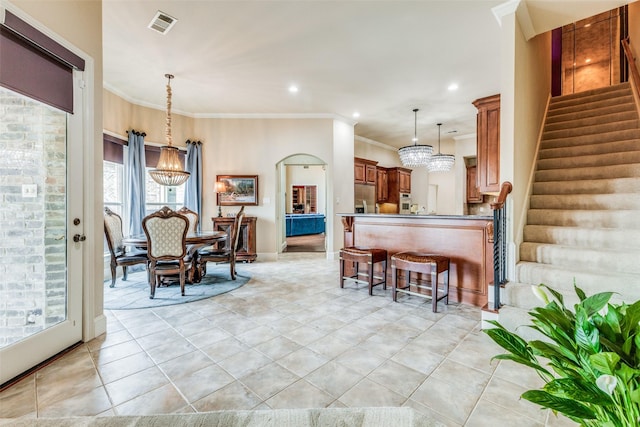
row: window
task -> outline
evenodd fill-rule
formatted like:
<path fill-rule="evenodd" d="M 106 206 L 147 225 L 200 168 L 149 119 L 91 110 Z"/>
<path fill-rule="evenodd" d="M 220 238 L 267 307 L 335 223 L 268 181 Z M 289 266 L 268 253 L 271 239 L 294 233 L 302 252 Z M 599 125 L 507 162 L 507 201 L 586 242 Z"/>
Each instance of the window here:
<path fill-rule="evenodd" d="M 145 186 L 146 196 L 145 200 L 146 208 L 146 213 L 150 214 L 158 210 L 164 206 L 167 206 L 174 210 L 177 210 L 184 206 L 184 184 L 175 187 L 161 186 L 153 180 L 148 172 L 154 168 L 147 167 Z"/>

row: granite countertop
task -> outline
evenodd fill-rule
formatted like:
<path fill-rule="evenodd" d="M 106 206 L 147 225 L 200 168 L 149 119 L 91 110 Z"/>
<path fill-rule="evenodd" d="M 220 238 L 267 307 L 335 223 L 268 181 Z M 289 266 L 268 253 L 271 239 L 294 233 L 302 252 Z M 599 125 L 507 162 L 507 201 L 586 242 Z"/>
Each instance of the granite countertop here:
<path fill-rule="evenodd" d="M 405 214 L 386 214 L 342 213 L 338 213 L 337 216 L 346 216 L 369 217 L 402 218 L 405 219 L 447 219 L 476 220 L 480 219 L 485 220 L 493 220 L 493 215 L 427 215 Z"/>

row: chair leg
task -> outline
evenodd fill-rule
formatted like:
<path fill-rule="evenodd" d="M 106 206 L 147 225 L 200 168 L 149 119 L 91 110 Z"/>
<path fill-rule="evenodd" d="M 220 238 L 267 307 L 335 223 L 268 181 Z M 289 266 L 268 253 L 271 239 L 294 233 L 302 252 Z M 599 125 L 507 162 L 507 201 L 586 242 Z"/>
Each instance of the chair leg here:
<path fill-rule="evenodd" d="M 150 281 L 149 279 L 150 287 L 150 299 L 153 299 L 155 295 L 156 285 L 156 279 L 157 281 L 156 273 L 154 268 L 150 268 Z"/>
<path fill-rule="evenodd" d="M 369 295 L 372 296 L 373 292 L 373 274 L 374 266 L 372 261 L 371 260 L 368 264 L 368 283 Z"/>
<path fill-rule="evenodd" d="M 184 296 L 185 296 L 185 270 L 183 266 L 180 271 L 180 281 L 181 295 Z"/>
<path fill-rule="evenodd" d="M 345 267 L 345 263 L 344 259 L 341 258 L 340 261 L 340 287 L 343 288 L 344 288 L 344 281 Z"/>
<path fill-rule="evenodd" d="M 116 273 L 116 264 L 113 262 L 111 262 L 110 266 L 112 279 L 110 287 L 112 288 L 115 287 Z"/>
<path fill-rule="evenodd" d="M 383 262 L 382 274 L 384 282 L 383 283 L 383 290 L 386 290 L 387 288 L 387 282 L 386 284 L 387 278 L 387 262 L 385 259 Z"/>
<path fill-rule="evenodd" d="M 126 281 L 128 276 L 127 267 L 128 266 L 123 266 L 123 281 Z"/>
<path fill-rule="evenodd" d="M 397 270 L 394 264 L 392 264 L 392 293 L 393 301 L 397 303 Z"/>
<path fill-rule="evenodd" d="M 444 297 L 445 305 L 448 305 L 449 289 L 449 274 L 450 264 L 447 265 L 447 271 L 446 269 L 445 274 L 444 280 L 445 280 L 444 285 L 445 299 Z"/>
<path fill-rule="evenodd" d="M 230 261 L 230 276 L 232 280 L 236 280 L 235 262 L 233 259 L 231 260 Z"/>
<path fill-rule="evenodd" d="M 437 304 L 438 298 L 437 294 L 438 288 L 438 272 L 437 263 L 431 263 L 431 282 L 432 304 L 432 310 L 434 313 L 437 312 Z"/>

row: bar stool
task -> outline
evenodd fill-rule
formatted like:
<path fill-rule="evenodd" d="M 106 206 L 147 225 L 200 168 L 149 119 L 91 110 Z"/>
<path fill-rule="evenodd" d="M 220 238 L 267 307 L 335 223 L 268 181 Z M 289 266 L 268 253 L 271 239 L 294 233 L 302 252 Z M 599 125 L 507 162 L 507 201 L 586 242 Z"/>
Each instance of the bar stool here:
<path fill-rule="evenodd" d="M 340 250 L 340 287 L 344 289 L 344 279 L 352 279 L 357 283 L 365 283 L 368 285 L 369 295 L 373 295 L 373 287 L 381 284 L 386 291 L 387 250 L 375 248 L 365 248 L 354 246 L 352 247 L 345 247 Z M 345 276 L 345 261 L 351 262 L 355 270 L 355 274 L 351 276 Z M 378 276 L 374 275 L 374 264 L 382 262 L 382 276 Z M 360 263 L 367 263 L 367 268 L 366 272 L 359 271 Z M 361 280 L 360 277 L 364 277 L 368 280 Z M 374 283 L 374 279 L 379 281 Z"/>
<path fill-rule="evenodd" d="M 406 251 L 394 254 L 391 258 L 392 278 L 392 288 L 393 301 L 397 302 L 397 293 L 401 292 L 416 296 L 428 298 L 428 295 L 411 291 L 409 286 L 414 286 L 419 289 L 427 290 L 431 290 L 432 311 L 437 313 L 437 302 L 445 298 L 445 304 L 448 304 L 450 258 L 440 255 Z M 415 283 L 411 283 L 411 272 L 427 274 L 430 274 L 430 286 L 422 285 L 418 283 L 417 278 Z M 406 277 L 406 286 L 402 288 L 397 287 L 397 278 L 399 270 L 404 270 Z M 444 272 L 444 287 L 443 294 L 438 298 L 438 275 Z"/>

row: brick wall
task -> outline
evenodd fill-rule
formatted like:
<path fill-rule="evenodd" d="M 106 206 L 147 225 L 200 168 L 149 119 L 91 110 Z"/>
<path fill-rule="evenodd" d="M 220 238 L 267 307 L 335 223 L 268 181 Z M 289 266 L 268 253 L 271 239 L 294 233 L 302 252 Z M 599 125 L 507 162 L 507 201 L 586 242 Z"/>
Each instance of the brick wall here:
<path fill-rule="evenodd" d="M 60 237 L 66 236 L 66 113 L 44 105 L 0 87 L 0 348 L 62 321 L 66 316 L 66 240 Z"/>

